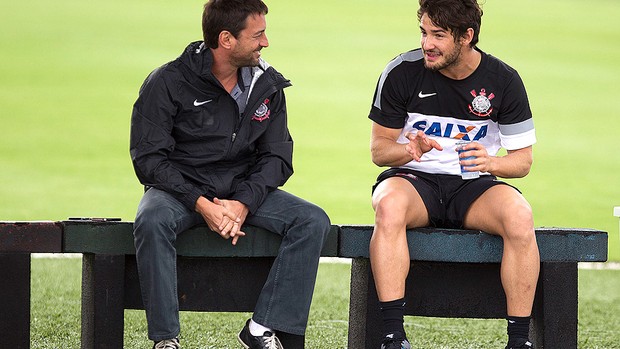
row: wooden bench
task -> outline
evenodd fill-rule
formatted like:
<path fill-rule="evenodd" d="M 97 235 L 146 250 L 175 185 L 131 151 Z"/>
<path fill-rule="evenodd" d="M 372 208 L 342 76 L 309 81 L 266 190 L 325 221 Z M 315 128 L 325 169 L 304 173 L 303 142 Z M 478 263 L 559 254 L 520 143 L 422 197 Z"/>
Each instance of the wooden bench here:
<path fill-rule="evenodd" d="M 123 348 L 124 309 L 143 309 L 137 274 L 131 222 L 66 221 L 61 222 L 0 222 L 0 279 L 13 286 L 0 290 L 0 314 L 11 314 L 0 319 L 0 332 L 13 348 L 29 348 L 30 308 L 30 252 L 83 253 L 82 308 L 82 348 Z M 407 280 L 407 315 L 471 318 L 503 318 L 505 314 L 505 296 L 498 276 L 503 243 L 500 238 L 476 231 L 426 228 L 407 231 L 412 263 L 411 272 Z M 251 312 L 280 244 L 280 237 L 252 226 L 244 228 L 249 234 L 234 247 L 202 225 L 180 235 L 177 241 L 180 309 L 198 311 L 234 311 Z M 536 230 L 541 257 L 541 271 L 533 312 L 532 334 L 538 349 L 572 349 L 577 347 L 577 262 L 602 262 L 607 260 L 607 232 L 586 229 L 540 228 Z M 348 349 L 378 348 L 381 328 L 377 297 L 368 258 L 368 248 L 373 226 L 333 226 L 323 251 L 322 256 L 352 258 Z M 291 348 L 304 348 L 303 336 L 283 336 L 282 341 Z"/>
<path fill-rule="evenodd" d="M 56 222 L 0 222 L 0 279 L 4 285 L 0 289 L 0 332 L 3 343 L 10 343 L 11 348 L 30 348 L 30 297 L 31 275 L 31 253 L 54 253 L 62 251 L 62 229 Z"/>
<path fill-rule="evenodd" d="M 194 228 L 179 235 L 176 242 L 179 304 L 180 310 L 223 312 L 252 312 L 279 247 L 281 239 L 278 235 L 253 227 L 243 227 L 247 235 L 234 246 L 211 231 L 206 225 Z M 64 252 L 83 253 L 82 298 L 82 348 L 123 348 L 124 309 L 143 309 L 135 257 L 132 222 L 64 221 L 62 225 L 64 230 Z M 321 255 L 335 257 L 337 253 L 338 228 L 333 226 Z M 304 348 L 305 337 L 278 333 L 284 347 Z"/>
<path fill-rule="evenodd" d="M 503 246 L 501 238 L 477 231 L 424 228 L 407 231 L 411 261 L 411 270 L 406 282 L 406 315 L 460 318 L 504 318 L 506 314 L 505 294 L 501 285 L 499 270 Z M 541 259 L 541 270 L 535 298 L 532 323 L 530 333 L 537 349 L 577 349 L 578 283 L 578 262 L 602 262 L 607 260 L 607 232 L 586 229 L 538 228 L 536 233 Z M 381 323 L 377 296 L 370 267 L 368 249 L 373 226 L 341 226 L 338 256 L 352 258 L 348 349 L 375 349 L 380 347 Z"/>

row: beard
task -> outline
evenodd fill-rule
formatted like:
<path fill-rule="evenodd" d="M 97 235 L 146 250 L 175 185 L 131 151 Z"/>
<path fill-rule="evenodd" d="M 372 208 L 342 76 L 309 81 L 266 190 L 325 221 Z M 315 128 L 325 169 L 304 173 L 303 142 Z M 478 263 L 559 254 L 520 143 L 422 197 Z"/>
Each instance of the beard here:
<path fill-rule="evenodd" d="M 231 58 L 231 62 L 234 66 L 239 67 L 253 67 L 259 65 L 260 57 L 255 57 L 255 54 L 257 51 L 260 52 L 260 48 L 249 53 L 243 54 L 234 54 Z"/>
<path fill-rule="evenodd" d="M 437 71 L 448 68 L 452 66 L 457 64 L 460 60 L 461 51 L 462 45 L 461 43 L 457 42 L 453 50 L 447 54 L 442 55 L 443 61 L 431 64 L 425 59 L 425 68 L 426 68 L 432 71 Z"/>

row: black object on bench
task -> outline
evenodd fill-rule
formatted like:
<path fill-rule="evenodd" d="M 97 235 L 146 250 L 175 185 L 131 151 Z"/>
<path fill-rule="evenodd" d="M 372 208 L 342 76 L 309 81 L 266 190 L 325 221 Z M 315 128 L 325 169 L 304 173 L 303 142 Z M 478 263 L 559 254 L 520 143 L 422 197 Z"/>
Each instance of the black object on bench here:
<path fill-rule="evenodd" d="M 278 235 L 253 227 L 245 226 L 244 231 L 248 234 L 234 246 L 213 232 L 206 225 L 191 229 L 179 235 L 176 242 L 179 304 L 180 310 L 224 312 L 252 312 L 282 240 Z M 64 252 L 83 253 L 82 300 L 82 348 L 123 348 L 124 309 L 143 309 L 136 264 L 131 222 L 66 221 L 62 223 L 64 230 Z M 322 256 L 337 256 L 337 226 L 332 228 L 322 252 Z M 278 333 L 284 347 L 304 348 L 305 337 Z"/>
<path fill-rule="evenodd" d="M 477 231 L 424 228 L 407 231 L 411 261 L 410 272 L 406 282 L 406 315 L 460 318 L 504 318 L 506 314 L 505 294 L 501 285 L 499 269 L 503 247 L 501 238 Z M 578 262 L 602 262 L 607 260 L 607 232 L 586 229 L 537 228 L 536 232 L 541 258 L 541 270 L 534 304 L 532 325 L 530 330 L 536 349 L 577 349 Z M 338 256 L 352 258 L 348 349 L 375 349 L 380 347 L 381 326 L 377 295 L 370 267 L 368 250 L 373 226 L 341 226 Z"/>

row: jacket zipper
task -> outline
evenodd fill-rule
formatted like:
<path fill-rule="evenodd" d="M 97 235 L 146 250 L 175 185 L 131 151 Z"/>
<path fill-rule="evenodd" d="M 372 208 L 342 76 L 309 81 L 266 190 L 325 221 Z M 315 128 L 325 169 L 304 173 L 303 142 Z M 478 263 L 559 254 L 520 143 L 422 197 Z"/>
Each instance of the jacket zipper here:
<path fill-rule="evenodd" d="M 231 144 L 227 152 L 226 157 L 228 157 L 231 152 L 238 133 L 243 123 L 243 121 L 246 117 L 249 110 L 255 111 L 266 96 L 273 94 L 287 86 L 285 82 L 276 82 L 276 83 L 268 85 L 265 91 L 260 93 L 260 95 L 254 94 L 261 97 L 257 99 L 253 98 L 250 100 L 256 101 L 251 104 L 247 103 L 244 113 L 235 121 L 235 125 L 234 130 L 231 136 Z"/>
<path fill-rule="evenodd" d="M 246 117 L 249 110 L 257 110 L 255 109 L 259 107 L 255 105 L 258 103 L 261 103 L 261 100 L 264 100 L 265 96 L 271 95 L 272 94 L 278 91 L 278 90 L 275 85 L 268 86 L 268 90 L 263 93 L 262 92 L 259 99 L 258 97 L 258 101 L 253 103 L 249 109 L 250 104 L 247 105 L 245 110 L 242 116 L 237 119 L 234 131 L 232 134 L 231 139 L 232 143 L 235 143 L 234 142 L 243 122 L 243 121 Z"/>

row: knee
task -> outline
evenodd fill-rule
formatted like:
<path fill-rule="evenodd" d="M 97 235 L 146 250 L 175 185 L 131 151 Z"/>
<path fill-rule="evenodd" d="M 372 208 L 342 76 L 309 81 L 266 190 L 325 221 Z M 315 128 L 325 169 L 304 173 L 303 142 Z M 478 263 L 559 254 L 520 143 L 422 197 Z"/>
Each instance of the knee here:
<path fill-rule="evenodd" d="M 525 245 L 535 242 L 535 237 L 532 208 L 527 202 L 518 202 L 508 206 L 507 209 L 507 215 L 509 218 L 505 220 L 505 229 L 507 238 L 513 241 L 518 241 Z"/>
<path fill-rule="evenodd" d="M 142 227 L 149 228 L 153 227 L 169 225 L 173 218 L 173 214 L 170 210 L 165 207 L 154 205 L 148 205 L 140 208 L 137 213 L 134 225 L 138 227 Z"/>
<path fill-rule="evenodd" d="M 375 211 L 375 225 L 379 227 L 387 227 L 394 226 L 400 227 L 406 225 L 406 208 L 408 204 L 406 198 L 396 192 L 385 195 L 381 195 L 373 199 L 373 207 Z"/>
<path fill-rule="evenodd" d="M 136 215 L 136 218 L 134 224 L 134 236 L 137 242 L 148 240 L 156 240 L 160 239 L 167 240 L 174 240 L 176 220 L 174 211 L 164 206 L 156 205 L 146 205 L 140 207 Z"/>
<path fill-rule="evenodd" d="M 309 202 L 304 202 L 300 205 L 293 205 L 289 211 L 290 219 L 282 226 L 284 235 L 289 243 L 300 246 L 304 246 L 318 256 L 324 244 L 331 229 L 331 223 L 329 218 L 323 209 Z"/>
<path fill-rule="evenodd" d="M 330 230 L 331 226 L 331 222 L 329 217 L 325 211 L 321 208 L 313 204 L 309 204 L 302 210 L 304 214 L 306 224 L 314 231 L 321 232 L 325 237 Z"/>

